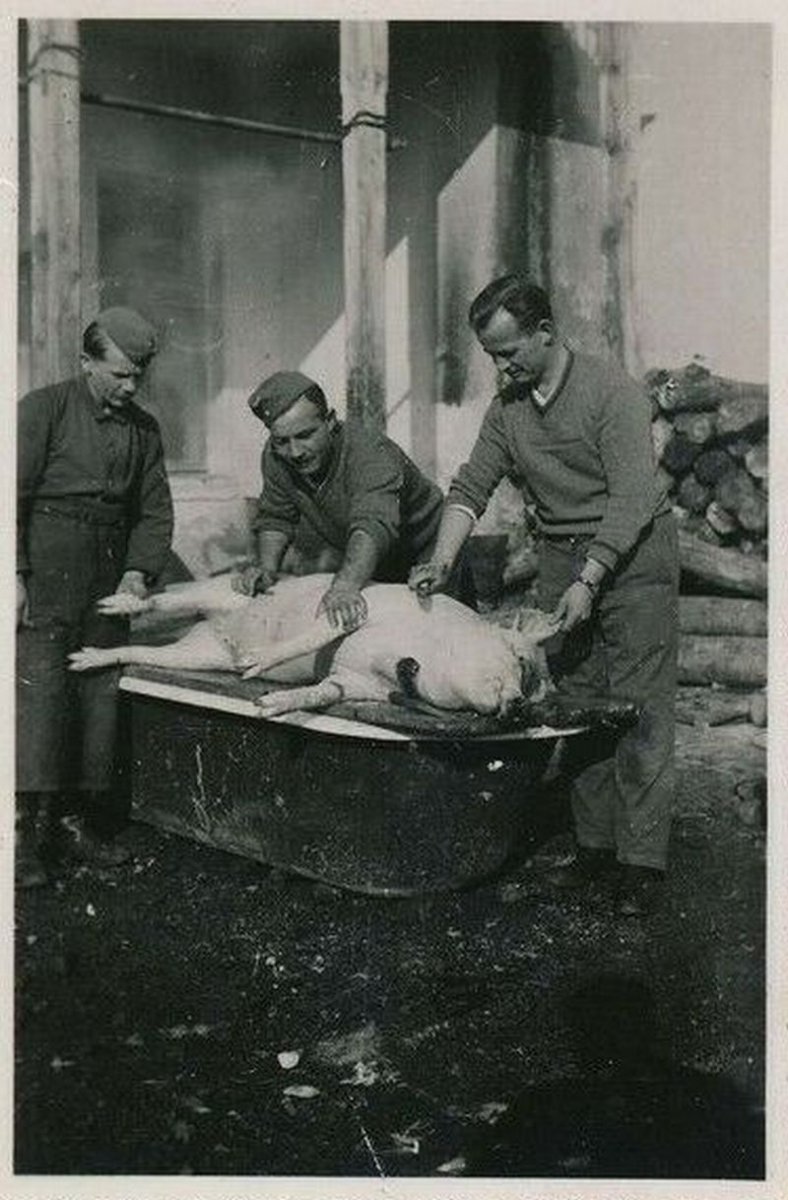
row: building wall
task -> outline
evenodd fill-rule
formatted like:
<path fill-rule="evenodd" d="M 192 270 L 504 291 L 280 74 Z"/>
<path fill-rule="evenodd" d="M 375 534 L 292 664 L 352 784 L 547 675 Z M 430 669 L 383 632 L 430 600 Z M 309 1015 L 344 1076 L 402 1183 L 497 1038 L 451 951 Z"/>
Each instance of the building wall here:
<path fill-rule="evenodd" d="M 597 30 L 591 25 L 398 22 L 390 24 L 390 127 L 406 144 L 388 154 L 387 385 L 389 432 L 444 487 L 470 448 L 495 385 L 494 373 L 466 326 L 467 305 L 478 289 L 503 270 L 526 270 L 550 288 L 560 324 L 571 340 L 604 351 L 608 340 L 609 165 Z M 343 412 L 344 362 L 340 148 L 85 108 L 83 147 L 84 317 L 108 302 L 136 302 L 164 324 L 166 337 L 152 391 L 167 445 L 176 497 L 176 549 L 198 574 L 223 568 L 245 551 L 247 502 L 258 490 L 263 429 L 246 410 L 245 398 L 264 373 L 297 365 L 320 380 Z M 769 35 L 761 26 L 632 26 L 627 28 L 630 150 L 634 192 L 635 325 L 640 366 L 680 365 L 699 354 L 717 372 L 755 380 L 766 378 Z M 85 89 L 312 128 L 337 129 L 339 119 L 338 28 L 331 22 L 129 22 L 83 22 Z M 504 487 L 481 528 L 517 522 L 520 504 Z"/>

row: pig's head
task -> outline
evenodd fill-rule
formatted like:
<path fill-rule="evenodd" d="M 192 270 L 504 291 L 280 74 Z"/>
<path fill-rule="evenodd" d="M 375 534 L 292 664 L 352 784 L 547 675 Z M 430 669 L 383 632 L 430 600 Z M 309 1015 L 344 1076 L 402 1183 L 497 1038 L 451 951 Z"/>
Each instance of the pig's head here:
<path fill-rule="evenodd" d="M 537 701 L 543 697 L 548 687 L 548 673 L 540 643 L 555 632 L 555 624 L 544 614 L 533 614 L 529 611 L 511 630 L 480 622 L 471 629 L 465 627 L 460 638 L 443 638 L 430 647 L 430 653 L 419 657 L 400 660 L 397 671 L 399 688 L 412 699 L 419 699 L 437 708 L 452 710 L 469 710 L 484 714 L 504 713 L 515 703 L 520 703 L 523 699 Z"/>
<path fill-rule="evenodd" d="M 537 609 L 521 608 L 513 625 L 500 631 L 519 661 L 521 675 L 520 696 L 527 701 L 536 702 L 543 699 L 552 686 L 543 643 L 557 632 L 557 624 L 552 615 Z"/>

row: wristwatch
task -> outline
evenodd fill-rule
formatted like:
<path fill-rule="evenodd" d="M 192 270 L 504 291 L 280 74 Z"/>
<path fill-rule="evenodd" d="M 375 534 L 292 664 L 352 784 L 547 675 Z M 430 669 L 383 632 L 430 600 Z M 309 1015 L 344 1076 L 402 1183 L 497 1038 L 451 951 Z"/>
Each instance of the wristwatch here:
<path fill-rule="evenodd" d="M 575 582 L 577 582 L 584 586 L 589 592 L 593 600 L 597 596 L 599 589 L 599 584 L 592 581 L 582 575 L 579 575 Z"/>

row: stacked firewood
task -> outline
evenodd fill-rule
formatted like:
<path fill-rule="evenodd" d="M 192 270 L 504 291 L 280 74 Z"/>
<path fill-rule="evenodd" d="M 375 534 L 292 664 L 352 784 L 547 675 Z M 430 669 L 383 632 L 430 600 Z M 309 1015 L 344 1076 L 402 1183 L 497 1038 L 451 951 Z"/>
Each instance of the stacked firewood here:
<path fill-rule="evenodd" d="M 644 378 L 652 402 L 654 447 L 661 472 L 679 522 L 681 575 L 679 680 L 684 685 L 713 685 L 714 696 L 701 687 L 693 697 L 691 712 L 710 723 L 748 719 L 759 725 L 765 724 L 765 693 L 761 691 L 766 681 L 768 510 L 768 388 L 764 385 L 742 383 L 716 376 L 696 363 L 677 371 L 653 370 Z"/>
<path fill-rule="evenodd" d="M 766 385 L 741 383 L 715 376 L 697 363 L 678 371 L 655 370 L 646 374 L 646 383 L 652 403 L 654 444 L 659 464 L 685 531 L 694 534 L 711 545 L 735 547 L 743 553 L 765 560 L 767 553 L 768 507 L 768 391 Z"/>

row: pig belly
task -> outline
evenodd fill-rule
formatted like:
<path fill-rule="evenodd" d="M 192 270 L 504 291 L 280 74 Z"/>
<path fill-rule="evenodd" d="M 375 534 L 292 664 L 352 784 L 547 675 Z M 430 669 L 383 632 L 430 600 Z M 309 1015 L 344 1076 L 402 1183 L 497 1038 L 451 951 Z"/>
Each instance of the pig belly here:
<path fill-rule="evenodd" d="M 241 673 L 255 662 L 262 652 L 307 630 L 314 622 L 314 614 L 308 610 L 291 609 L 286 613 L 268 597 L 248 599 L 245 606 L 240 610 L 209 615 L 208 620 L 214 632 L 230 652 L 234 669 Z M 309 683 L 315 681 L 319 656 L 326 657 L 324 649 L 303 655 L 272 667 L 261 678 L 283 683 Z"/>

